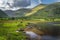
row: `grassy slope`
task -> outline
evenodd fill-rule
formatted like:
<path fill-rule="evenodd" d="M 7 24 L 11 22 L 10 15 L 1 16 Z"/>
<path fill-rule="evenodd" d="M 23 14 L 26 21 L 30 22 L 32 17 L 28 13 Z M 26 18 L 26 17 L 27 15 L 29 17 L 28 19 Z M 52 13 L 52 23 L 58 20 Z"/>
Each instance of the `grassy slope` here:
<path fill-rule="evenodd" d="M 14 20 L 1 20 L 0 23 L 0 40 L 25 40 L 26 36 L 25 38 L 24 33 L 20 32 L 17 33 L 16 31 L 21 28 L 25 28 L 25 25 L 28 23 L 23 21 L 23 23 L 20 22 L 22 21 Z"/>
<path fill-rule="evenodd" d="M 8 15 L 4 13 L 4 12 L 0 10 L 0 17 L 8 17 Z"/>
<path fill-rule="evenodd" d="M 15 12 L 16 17 L 21 17 L 25 15 L 25 14 L 30 12 L 32 10 L 30 9 L 20 9 Z"/>
<path fill-rule="evenodd" d="M 39 10 L 40 10 L 46 6 L 44 5 L 39 5 L 35 7 L 34 7 L 31 12 L 25 14 L 25 16 L 29 16 L 34 14 L 35 13 Z"/>
<path fill-rule="evenodd" d="M 40 19 L 40 18 L 53 18 L 54 17 L 56 18 L 58 17 L 58 15 L 56 16 L 53 13 L 54 11 L 53 10 L 54 8 L 56 8 L 56 7 L 60 7 L 60 3 L 54 3 L 54 4 L 51 4 L 40 10 L 39 10 L 32 15 L 28 16 L 29 18 L 33 18 L 33 19 Z M 60 17 L 60 16 L 59 16 Z"/>

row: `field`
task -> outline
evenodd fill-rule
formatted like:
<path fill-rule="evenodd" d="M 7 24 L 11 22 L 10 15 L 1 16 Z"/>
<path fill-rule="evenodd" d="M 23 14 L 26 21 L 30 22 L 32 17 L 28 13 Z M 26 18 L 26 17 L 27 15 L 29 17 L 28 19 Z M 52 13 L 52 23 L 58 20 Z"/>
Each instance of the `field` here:
<path fill-rule="evenodd" d="M 22 23 L 21 22 L 21 21 L 14 20 L 10 20 L 6 21 L 2 20 L 4 21 L 0 21 L 0 40 L 20 40 L 24 39 L 25 40 L 24 34 L 21 32 L 17 33 L 16 31 L 20 28 L 24 28 L 26 24 L 26 22 Z"/>
<path fill-rule="evenodd" d="M 35 24 L 40 23 L 51 22 L 53 21 L 49 21 L 42 19 L 38 20 L 0 20 L 0 40 L 26 40 L 26 37 L 24 33 L 22 32 L 16 32 L 18 29 L 25 28 L 28 23 L 34 23 Z M 55 20 L 57 21 L 56 18 Z M 43 23 L 43 25 L 44 25 L 44 24 Z M 59 23 L 59 25 L 60 25 L 60 24 Z"/>

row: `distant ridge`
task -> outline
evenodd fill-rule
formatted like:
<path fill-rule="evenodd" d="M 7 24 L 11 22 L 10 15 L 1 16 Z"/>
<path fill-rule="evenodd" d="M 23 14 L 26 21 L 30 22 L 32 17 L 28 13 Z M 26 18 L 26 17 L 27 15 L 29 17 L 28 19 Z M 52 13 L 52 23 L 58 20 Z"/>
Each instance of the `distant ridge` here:
<path fill-rule="evenodd" d="M 9 16 L 4 12 L 1 10 L 0 11 L 0 18 L 5 18 Z"/>

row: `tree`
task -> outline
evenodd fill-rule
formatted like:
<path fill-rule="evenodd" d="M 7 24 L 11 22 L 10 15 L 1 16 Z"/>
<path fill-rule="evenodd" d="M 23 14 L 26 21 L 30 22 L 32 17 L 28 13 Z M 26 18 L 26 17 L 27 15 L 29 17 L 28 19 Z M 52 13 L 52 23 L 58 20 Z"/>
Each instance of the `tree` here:
<path fill-rule="evenodd" d="M 52 19 L 53 22 L 55 18 L 60 18 L 60 7 L 58 6 L 56 7 L 51 10 L 52 14 L 53 15 L 48 16 Z"/>
<path fill-rule="evenodd" d="M 53 13 L 55 17 L 56 18 L 60 18 L 60 7 L 57 7 L 53 9 Z"/>

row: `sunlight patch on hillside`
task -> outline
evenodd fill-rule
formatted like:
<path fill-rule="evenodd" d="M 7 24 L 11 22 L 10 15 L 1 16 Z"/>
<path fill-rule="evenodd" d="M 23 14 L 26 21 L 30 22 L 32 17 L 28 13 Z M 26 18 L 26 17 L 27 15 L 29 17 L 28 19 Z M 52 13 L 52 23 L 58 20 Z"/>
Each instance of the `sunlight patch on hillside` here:
<path fill-rule="evenodd" d="M 39 10 L 40 10 L 46 6 L 40 6 L 42 5 L 38 6 L 33 9 L 32 10 L 30 13 L 26 13 L 25 16 L 29 16 L 35 13 Z"/>

